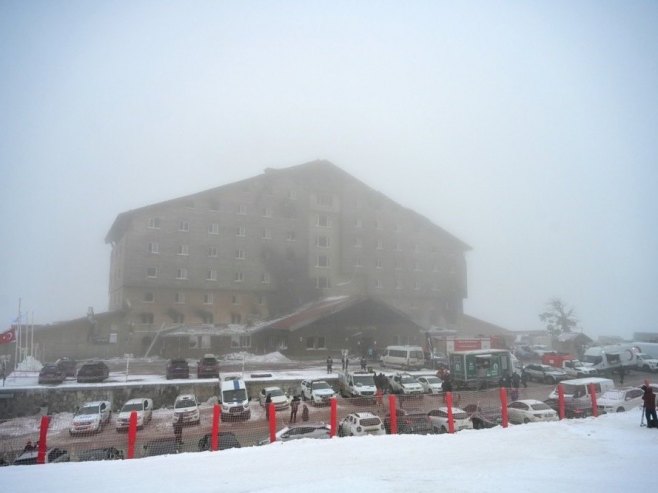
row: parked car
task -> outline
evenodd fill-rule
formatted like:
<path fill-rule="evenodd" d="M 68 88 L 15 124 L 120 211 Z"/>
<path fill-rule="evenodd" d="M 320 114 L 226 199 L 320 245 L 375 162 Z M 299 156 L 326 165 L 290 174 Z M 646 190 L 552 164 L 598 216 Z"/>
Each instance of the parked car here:
<path fill-rule="evenodd" d="M 38 380 L 38 384 L 60 384 L 65 380 L 66 376 L 63 370 L 54 363 L 46 363 L 41 369 L 39 373 Z"/>
<path fill-rule="evenodd" d="M 128 400 L 122 407 L 116 420 L 116 428 L 117 432 L 129 429 L 130 417 L 132 411 L 135 411 L 137 415 L 137 427 L 141 429 L 152 419 L 153 403 L 152 399 L 148 398 L 137 398 Z"/>
<path fill-rule="evenodd" d="M 431 353 L 425 353 L 425 359 L 430 368 L 438 369 L 441 368 L 449 368 L 449 361 L 447 355 L 439 351 L 435 351 Z"/>
<path fill-rule="evenodd" d="M 433 433 L 432 424 L 427 413 L 415 410 L 413 411 L 397 408 L 396 410 L 398 434 L 429 434 Z M 387 434 L 391 434 L 391 417 L 390 413 L 387 413 L 384 420 L 384 426 Z"/>
<path fill-rule="evenodd" d="M 73 359 L 67 357 L 63 357 L 58 359 L 55 363 L 64 373 L 66 377 L 75 377 L 76 375 L 77 362 Z"/>
<path fill-rule="evenodd" d="M 527 380 L 533 380 L 542 383 L 547 383 L 554 384 L 559 382 L 568 378 L 567 373 L 560 369 L 546 364 L 525 364 L 523 371 L 525 372 Z"/>
<path fill-rule="evenodd" d="M 507 409 L 510 423 L 520 424 L 532 422 L 555 421 L 559 419 L 557 412 L 545 403 L 541 401 L 532 399 L 514 401 L 509 404 Z"/>
<path fill-rule="evenodd" d="M 59 448 L 51 448 L 46 451 L 45 459 L 45 463 L 70 462 L 70 457 L 69 453 L 67 450 Z M 37 448 L 22 452 L 14 461 L 12 465 L 28 465 L 37 464 L 38 452 Z"/>
<path fill-rule="evenodd" d="M 104 426 L 110 422 L 111 416 L 111 403 L 108 401 L 94 401 L 83 404 L 75 413 L 69 431 L 70 435 L 86 433 L 90 433 L 101 432 Z"/>
<path fill-rule="evenodd" d="M 241 445 L 238 440 L 235 434 L 231 432 L 226 432 L 220 431 L 218 438 L 218 444 L 219 450 L 223 450 L 233 448 L 241 448 Z M 205 451 L 211 449 L 211 434 L 209 433 L 203 436 L 199 441 L 198 446 L 199 451 Z"/>
<path fill-rule="evenodd" d="M 574 398 L 565 394 L 564 402 L 565 401 L 564 417 L 570 419 L 587 417 L 593 415 L 591 399 L 590 397 L 584 397 Z M 558 398 L 549 398 L 543 401 L 559 414 L 559 402 Z"/>
<path fill-rule="evenodd" d="M 440 408 L 429 411 L 428 416 L 434 433 L 446 433 L 449 431 L 448 416 L 448 407 L 440 407 Z M 473 424 L 468 415 L 465 411 L 457 407 L 453 407 L 452 412 L 455 432 L 473 428 Z"/>
<path fill-rule="evenodd" d="M 437 394 L 441 393 L 442 389 L 442 380 L 436 376 L 432 375 L 423 375 L 416 377 L 416 379 L 423 389 L 424 393 L 429 394 Z"/>
<path fill-rule="evenodd" d="M 174 422 L 178 422 L 179 418 L 182 416 L 184 424 L 191 424 L 200 425 L 200 414 L 199 405 L 195 395 L 193 394 L 181 394 L 175 399 L 174 406 L 174 414 L 173 418 Z"/>
<path fill-rule="evenodd" d="M 172 454 L 176 454 L 180 452 L 180 444 L 175 437 L 161 437 L 147 442 L 143 447 L 142 457 L 146 457 Z"/>
<path fill-rule="evenodd" d="M 638 407 L 643 406 L 643 402 L 642 397 L 644 392 L 641 388 L 631 387 L 621 389 L 605 391 L 597 400 L 597 405 L 599 413 L 606 413 L 623 412 Z"/>
<path fill-rule="evenodd" d="M 88 450 L 80 451 L 77 456 L 77 461 L 88 461 L 111 460 L 124 460 L 124 455 L 123 451 L 119 450 L 114 447 L 106 447 L 104 448 L 97 448 Z"/>
<path fill-rule="evenodd" d="M 280 387 L 272 386 L 263 388 L 259 394 L 259 401 L 260 405 L 264 407 L 268 395 L 270 395 L 271 401 L 275 405 L 275 409 L 280 410 L 285 409 L 289 407 L 289 398 L 283 391 Z"/>
<path fill-rule="evenodd" d="M 473 429 L 479 429 L 492 428 L 501 424 L 502 420 L 501 412 L 499 407 L 485 407 L 478 404 L 468 404 L 463 409 L 468 414 L 469 418 L 473 424 Z"/>
<path fill-rule="evenodd" d="M 338 436 L 353 436 L 376 435 L 382 435 L 386 434 L 385 428 L 380 417 L 370 412 L 358 412 L 356 413 L 352 413 L 347 416 L 339 423 L 338 430 Z"/>
<path fill-rule="evenodd" d="M 308 438 L 319 439 L 326 439 L 330 438 L 330 426 L 323 423 L 303 423 L 303 424 L 287 426 L 275 433 L 276 441 L 286 442 L 292 440 Z M 259 440 L 258 445 L 265 445 L 270 443 L 269 437 Z"/>
<path fill-rule="evenodd" d="M 639 353 L 636 357 L 637 363 L 637 368 L 644 371 L 653 372 L 658 372 L 658 359 L 653 358 L 649 355 L 643 353 Z"/>
<path fill-rule="evenodd" d="M 190 372 L 188 361 L 184 359 L 179 358 L 177 359 L 172 359 L 167 363 L 166 370 L 166 380 L 175 379 L 188 379 Z"/>
<path fill-rule="evenodd" d="M 302 400 L 310 400 L 313 405 L 329 404 L 331 398 L 336 395 L 332 387 L 324 380 L 303 380 L 301 383 L 301 388 Z"/>
<path fill-rule="evenodd" d="M 109 367 L 104 362 L 98 361 L 93 362 L 89 362 L 82 365 L 77 372 L 77 382 L 80 383 L 102 382 L 109 377 Z"/>
<path fill-rule="evenodd" d="M 388 382 L 391 393 L 407 395 L 422 395 L 424 391 L 422 385 L 411 375 L 407 373 L 398 373 L 388 376 Z"/>
<path fill-rule="evenodd" d="M 206 354 L 198 361 L 197 366 L 197 378 L 219 378 L 219 371 L 220 367 L 219 362 L 215 356 L 211 354 Z"/>

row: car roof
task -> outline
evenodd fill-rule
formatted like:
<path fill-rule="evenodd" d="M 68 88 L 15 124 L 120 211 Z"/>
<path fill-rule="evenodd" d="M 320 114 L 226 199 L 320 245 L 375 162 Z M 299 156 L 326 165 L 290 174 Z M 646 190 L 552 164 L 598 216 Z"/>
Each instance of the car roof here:
<path fill-rule="evenodd" d="M 88 406 L 94 406 L 104 404 L 102 403 L 109 404 L 109 401 L 89 401 L 84 403 L 83 403 L 81 407 Z"/>
<path fill-rule="evenodd" d="M 181 394 L 177 396 L 175 400 L 177 401 L 180 400 L 196 400 L 196 396 L 193 394 Z"/>
<path fill-rule="evenodd" d="M 362 418 L 369 418 L 376 417 L 378 416 L 371 412 L 356 412 L 351 414 L 361 419 Z"/>
<path fill-rule="evenodd" d="M 520 399 L 522 400 L 512 401 L 515 402 L 519 402 L 524 403 L 529 405 L 532 404 L 542 403 L 544 402 L 536 399 Z"/>
<path fill-rule="evenodd" d="M 263 391 L 268 392 L 266 391 L 277 390 L 282 390 L 281 387 L 277 386 L 268 386 L 263 388 Z"/>
<path fill-rule="evenodd" d="M 137 403 L 141 403 L 146 400 L 151 400 L 148 398 L 134 398 L 127 401 L 126 401 L 124 405 L 127 404 Z"/>

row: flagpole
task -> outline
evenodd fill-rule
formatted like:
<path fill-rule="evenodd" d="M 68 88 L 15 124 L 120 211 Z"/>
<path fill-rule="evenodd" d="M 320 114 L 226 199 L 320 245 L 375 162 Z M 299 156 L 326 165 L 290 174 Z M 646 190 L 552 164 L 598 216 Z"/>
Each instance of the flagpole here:
<path fill-rule="evenodd" d="M 30 352 L 33 359 L 35 357 L 34 352 L 34 312 L 32 309 L 31 316 L 31 343 L 30 341 L 31 348 Z"/>
<path fill-rule="evenodd" d="M 19 296 L 18 307 L 18 321 L 16 329 L 16 344 L 15 351 L 14 368 L 14 372 L 17 368 L 18 364 L 19 351 L 20 345 L 20 334 L 21 306 L 21 299 Z"/>

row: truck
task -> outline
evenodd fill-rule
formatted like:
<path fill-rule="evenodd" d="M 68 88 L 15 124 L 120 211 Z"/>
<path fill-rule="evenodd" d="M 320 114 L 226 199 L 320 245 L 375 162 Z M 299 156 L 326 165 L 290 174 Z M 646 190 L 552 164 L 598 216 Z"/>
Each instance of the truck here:
<path fill-rule="evenodd" d="M 376 387 L 374 379 L 374 374 L 366 371 L 348 371 L 338 374 L 339 390 L 340 394 L 344 397 L 366 397 L 374 399 L 376 391 Z"/>
<path fill-rule="evenodd" d="M 585 352 L 583 356 L 584 363 L 591 365 L 600 374 L 607 374 L 609 375 L 623 367 L 626 371 L 637 367 L 637 359 L 638 349 L 634 343 L 622 343 L 611 345 L 590 347 Z"/>
<path fill-rule="evenodd" d="M 452 380 L 456 389 L 476 389 L 485 388 L 489 386 L 498 386 L 502 377 L 507 376 L 511 376 L 514 370 L 511 352 L 509 350 L 497 349 L 481 349 L 483 350 L 461 351 L 454 352 L 449 354 L 449 361 Z"/>
<path fill-rule="evenodd" d="M 590 376 L 594 376 L 598 373 L 596 369 L 591 366 L 579 361 L 576 357 L 569 353 L 561 353 L 554 352 L 550 353 L 546 353 L 542 358 L 542 363 L 564 370 L 570 378 L 577 378 Z"/>

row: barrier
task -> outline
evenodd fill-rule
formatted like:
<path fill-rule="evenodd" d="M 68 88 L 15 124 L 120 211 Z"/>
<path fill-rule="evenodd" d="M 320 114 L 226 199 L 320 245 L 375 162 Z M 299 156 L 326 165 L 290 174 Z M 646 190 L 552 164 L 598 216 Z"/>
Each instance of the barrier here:
<path fill-rule="evenodd" d="M 503 429 L 508 427 L 507 393 L 505 387 L 500 387 L 499 395 L 500 399 L 501 411 L 501 418 L 502 424 Z"/>
<path fill-rule="evenodd" d="M 390 434 L 395 435 L 393 434 L 398 434 L 397 406 L 397 400 L 395 395 L 391 394 L 389 397 L 389 406 L 390 428 Z"/>
<path fill-rule="evenodd" d="M 451 435 L 455 432 L 454 424 L 453 405 L 453 399 L 452 392 L 445 392 L 447 412 L 448 430 Z"/>
<path fill-rule="evenodd" d="M 330 404 L 330 437 L 336 437 L 337 421 L 337 401 L 335 397 L 332 397 Z"/>
<path fill-rule="evenodd" d="M 596 392 L 596 388 L 594 383 L 590 383 L 589 386 L 589 392 L 591 397 L 592 411 L 592 415 L 595 417 L 599 416 L 598 415 L 597 398 Z"/>
<path fill-rule="evenodd" d="M 38 447 L 37 464 L 44 464 L 46 455 L 47 445 L 47 432 L 50 421 L 50 417 L 46 415 L 47 416 L 42 416 L 40 426 L 40 437 L 38 443 Z"/>
<path fill-rule="evenodd" d="M 269 433 L 270 443 L 276 442 L 276 409 L 274 403 L 270 402 L 268 405 L 269 407 L 268 411 L 269 419 Z"/>
<path fill-rule="evenodd" d="M 221 414 L 221 408 L 218 404 L 214 404 L 213 408 L 213 412 L 211 434 L 211 451 L 217 451 L 219 447 L 219 425 Z"/>
<path fill-rule="evenodd" d="M 564 388 L 562 384 L 561 383 L 557 385 L 558 393 L 558 409 L 560 421 L 561 420 L 565 418 L 565 403 Z"/>
<path fill-rule="evenodd" d="M 127 458 L 132 459 L 134 458 L 136 438 L 137 426 L 137 412 L 132 410 L 129 419 L 128 442 L 128 449 Z"/>

